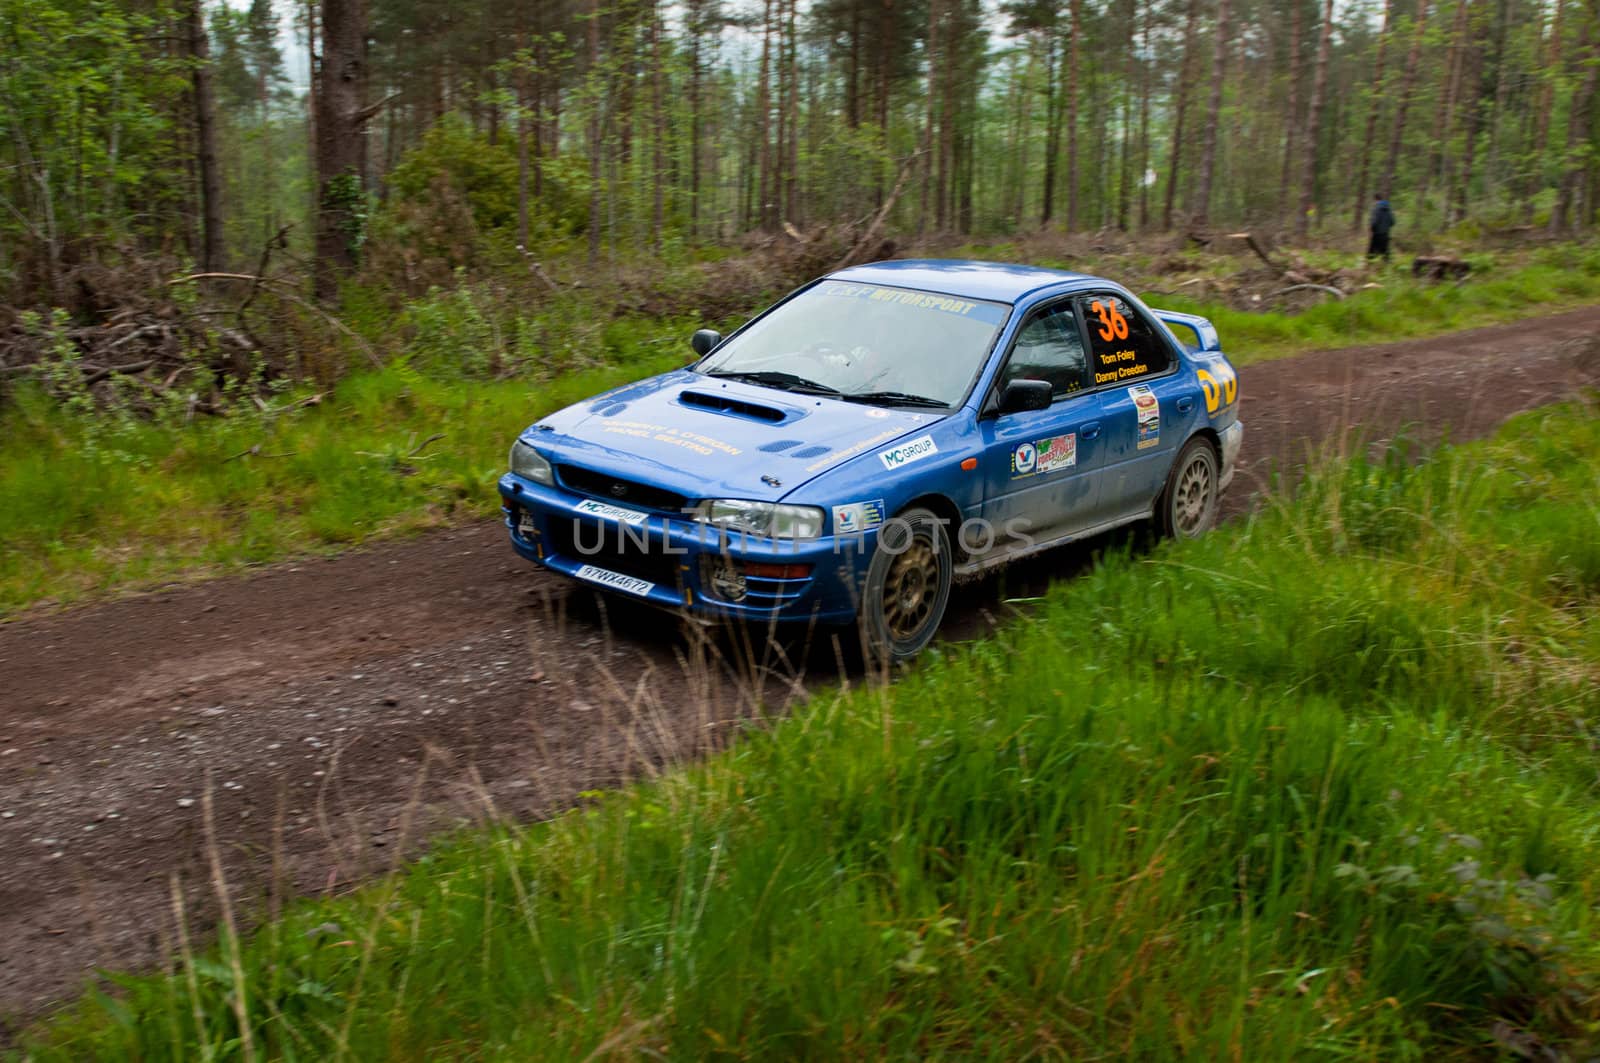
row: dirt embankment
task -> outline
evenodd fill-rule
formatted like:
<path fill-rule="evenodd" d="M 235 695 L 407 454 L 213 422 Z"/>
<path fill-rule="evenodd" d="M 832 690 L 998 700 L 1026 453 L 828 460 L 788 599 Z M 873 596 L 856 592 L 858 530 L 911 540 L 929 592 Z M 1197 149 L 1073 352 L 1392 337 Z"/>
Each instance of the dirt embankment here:
<path fill-rule="evenodd" d="M 201 924 L 216 905 L 208 851 L 218 854 L 236 910 L 249 914 L 297 892 L 338 889 L 389 864 L 426 830 L 487 815 L 538 816 L 569 806 L 581 793 L 701 752 L 752 710 L 752 668 L 729 665 L 700 638 L 669 635 L 656 615 L 608 614 L 588 593 L 515 560 L 493 522 L 428 537 L 0 625 L 0 998 L 0 1013 L 18 1021 L 75 994 L 96 966 L 132 967 L 159 960 L 174 937 L 172 881 Z M 1600 307 L 1424 341 L 1320 352 L 1243 369 L 1244 463 L 1225 507 L 1234 516 L 1317 449 L 1355 435 L 1381 440 L 1408 426 L 1422 443 L 1483 436 L 1511 415 L 1600 382 L 1591 340 L 1600 333 Z M 976 635 L 1005 610 L 1004 597 L 1030 593 L 1083 565 L 1086 551 L 1066 549 L 958 591 L 945 637 Z M 759 677 L 769 706 L 801 695 L 804 672 L 831 672 L 832 653 L 822 646 L 792 662 L 769 656 Z"/>

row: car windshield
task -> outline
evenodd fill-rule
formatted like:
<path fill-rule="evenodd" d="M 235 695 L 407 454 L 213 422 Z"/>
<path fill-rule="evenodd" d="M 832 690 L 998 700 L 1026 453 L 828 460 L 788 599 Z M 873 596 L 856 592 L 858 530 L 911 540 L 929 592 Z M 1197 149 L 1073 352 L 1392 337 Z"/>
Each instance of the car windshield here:
<path fill-rule="evenodd" d="M 784 303 L 723 345 L 698 367 L 700 372 L 803 393 L 823 394 L 875 405 L 949 408 L 961 402 L 1010 311 L 1007 305 L 901 288 L 830 280 L 820 283 Z"/>

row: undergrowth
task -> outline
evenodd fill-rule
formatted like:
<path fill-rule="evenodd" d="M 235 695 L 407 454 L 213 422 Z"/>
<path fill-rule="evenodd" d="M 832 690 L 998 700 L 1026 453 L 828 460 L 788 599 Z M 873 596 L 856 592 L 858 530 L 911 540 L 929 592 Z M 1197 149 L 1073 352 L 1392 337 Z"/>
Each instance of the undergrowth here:
<path fill-rule="evenodd" d="M 1600 419 L 1591 405 L 1520 415 L 1494 441 L 1442 451 L 1427 463 L 1356 457 L 1314 470 L 1294 497 L 1200 541 L 1113 554 L 986 640 L 936 651 L 897 683 L 833 692 L 712 759 L 608 795 L 548 823 L 467 833 L 441 843 L 409 868 L 342 898 L 308 901 L 247 939 L 177 960 L 171 972 L 129 977 L 33 1034 L 34 1058 L 233 1058 L 248 1048 L 287 1058 L 1020 1058 L 1587 1058 L 1600 1049 L 1600 801 L 1594 768 L 1600 731 Z"/>

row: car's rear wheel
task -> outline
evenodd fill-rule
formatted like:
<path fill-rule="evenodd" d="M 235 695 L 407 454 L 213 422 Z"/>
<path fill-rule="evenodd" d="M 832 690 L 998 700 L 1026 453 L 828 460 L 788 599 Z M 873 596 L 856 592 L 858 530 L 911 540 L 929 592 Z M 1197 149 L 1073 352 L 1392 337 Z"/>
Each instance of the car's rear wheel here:
<path fill-rule="evenodd" d="M 910 660 L 930 642 L 939 627 L 947 605 L 953 578 L 953 562 L 948 532 L 937 516 L 927 509 L 913 507 L 885 524 L 879 534 L 877 548 L 868 566 L 858 623 L 867 656 L 877 662 Z"/>
<path fill-rule="evenodd" d="M 1215 527 L 1218 513 L 1220 476 L 1217 452 L 1207 439 L 1197 436 L 1185 445 L 1171 470 L 1157 507 L 1157 524 L 1163 534 L 1178 539 L 1196 538 Z"/>

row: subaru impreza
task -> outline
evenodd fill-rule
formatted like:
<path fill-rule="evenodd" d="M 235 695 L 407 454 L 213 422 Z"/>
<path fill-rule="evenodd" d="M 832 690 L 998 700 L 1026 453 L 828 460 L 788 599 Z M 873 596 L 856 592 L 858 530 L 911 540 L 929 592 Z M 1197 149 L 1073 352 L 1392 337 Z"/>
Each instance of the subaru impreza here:
<path fill-rule="evenodd" d="M 884 262 L 841 270 L 804 286 L 725 337 L 707 328 L 693 334 L 693 364 L 601 394 L 540 419 L 517 438 L 499 488 L 512 547 L 531 562 L 601 589 L 705 618 L 854 625 L 871 651 L 893 660 L 913 657 L 931 640 L 943 617 L 952 584 L 1010 561 L 1131 523 L 1152 520 L 1165 534 L 1191 538 L 1211 528 L 1236 465 L 1242 438 L 1237 377 L 1209 320 L 1147 307 L 1126 288 L 1100 277 L 1013 264 L 926 260 Z"/>

